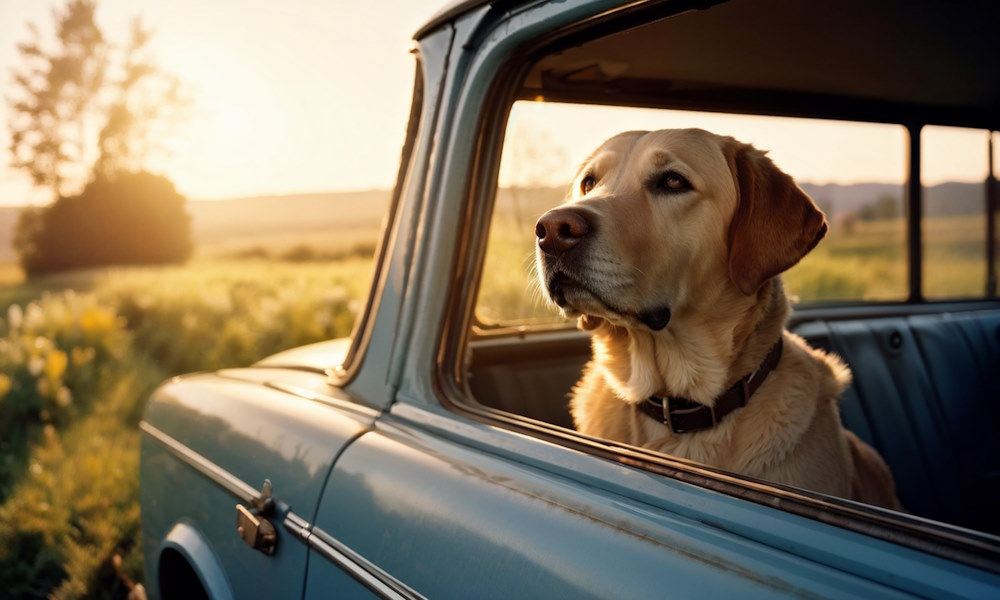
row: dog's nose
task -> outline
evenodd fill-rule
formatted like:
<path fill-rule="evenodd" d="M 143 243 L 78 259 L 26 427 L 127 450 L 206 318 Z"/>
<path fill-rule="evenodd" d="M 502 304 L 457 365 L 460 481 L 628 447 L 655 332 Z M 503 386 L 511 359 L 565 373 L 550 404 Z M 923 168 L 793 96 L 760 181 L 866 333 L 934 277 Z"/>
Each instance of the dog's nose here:
<path fill-rule="evenodd" d="M 573 247 L 590 232 L 590 226 L 585 218 L 575 211 L 566 209 L 555 209 L 543 215 L 536 224 L 536 233 L 539 247 L 544 253 L 559 255 Z"/>

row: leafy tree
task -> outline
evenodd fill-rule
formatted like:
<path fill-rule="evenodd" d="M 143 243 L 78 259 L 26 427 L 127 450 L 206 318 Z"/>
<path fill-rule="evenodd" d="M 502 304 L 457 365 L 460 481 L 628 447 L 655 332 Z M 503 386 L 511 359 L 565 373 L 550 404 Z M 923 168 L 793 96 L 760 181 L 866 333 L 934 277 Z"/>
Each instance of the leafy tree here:
<path fill-rule="evenodd" d="M 12 112 L 9 123 L 14 167 L 27 170 L 36 186 L 50 187 L 56 200 L 50 207 L 24 209 L 15 228 L 14 245 L 28 276 L 59 270 L 113 264 L 180 262 L 191 252 L 189 220 L 184 210 L 184 199 L 167 179 L 144 172 L 143 163 L 155 146 L 156 126 L 179 115 L 186 105 L 178 79 L 157 68 L 147 48 L 153 32 L 134 19 L 128 44 L 119 53 L 106 41 L 95 20 L 96 0 L 69 0 L 63 10 L 54 10 L 58 42 L 56 50 L 44 49 L 38 28 L 30 24 L 31 40 L 18 46 L 25 65 L 14 73 L 14 91 L 7 99 Z"/>
<path fill-rule="evenodd" d="M 71 0 L 63 11 L 53 10 L 59 47 L 56 51 L 48 52 L 43 48 L 38 28 L 29 23 L 31 40 L 17 46 L 26 65 L 13 72 L 16 91 L 8 98 L 12 114 L 10 119 L 12 166 L 27 170 L 36 185 L 51 188 L 56 196 L 63 192 L 69 180 L 83 180 L 91 152 L 87 142 L 89 129 L 93 129 L 99 93 L 105 84 L 108 45 L 94 19 L 96 6 L 94 0 Z"/>
<path fill-rule="evenodd" d="M 99 156 L 94 168 L 95 173 L 111 176 L 118 171 L 135 171 L 141 169 L 142 163 L 155 146 L 154 129 L 157 124 L 171 121 L 180 116 L 187 103 L 183 95 L 180 81 L 175 77 L 157 68 L 149 55 L 148 43 L 152 37 L 152 31 L 144 26 L 138 18 L 132 21 L 131 40 L 125 49 L 119 77 L 113 82 L 112 99 L 107 109 L 106 123 L 99 135 L 98 142 Z"/>
<path fill-rule="evenodd" d="M 899 198 L 890 194 L 886 194 L 881 196 L 871 203 L 864 205 L 858 212 L 858 218 L 865 221 L 889 220 L 899 218 L 902 214 L 902 210 L 901 202 Z"/>

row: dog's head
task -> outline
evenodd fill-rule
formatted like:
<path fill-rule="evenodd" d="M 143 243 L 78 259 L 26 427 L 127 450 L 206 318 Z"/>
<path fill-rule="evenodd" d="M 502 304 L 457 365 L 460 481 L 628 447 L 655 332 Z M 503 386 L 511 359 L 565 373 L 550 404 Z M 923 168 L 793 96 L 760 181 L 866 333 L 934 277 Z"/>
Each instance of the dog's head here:
<path fill-rule="evenodd" d="M 569 316 L 595 316 L 630 328 L 643 327 L 656 331 L 666 328 L 673 314 L 698 302 L 710 303 L 724 294 L 754 295 L 765 282 L 795 264 L 821 240 L 828 229 L 823 214 L 789 176 L 778 169 L 765 154 L 751 146 L 698 129 L 622 133 L 605 142 L 580 167 L 565 203 L 541 216 L 536 225 L 538 274 L 547 296 Z"/>

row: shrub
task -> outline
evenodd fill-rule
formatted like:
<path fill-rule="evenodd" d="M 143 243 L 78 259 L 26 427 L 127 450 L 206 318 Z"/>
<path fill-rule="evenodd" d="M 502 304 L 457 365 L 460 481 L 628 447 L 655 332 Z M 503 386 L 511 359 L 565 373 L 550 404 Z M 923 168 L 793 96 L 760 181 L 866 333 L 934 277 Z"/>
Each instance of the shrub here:
<path fill-rule="evenodd" d="M 318 260 L 319 255 L 313 247 L 305 244 L 301 244 L 293 247 L 281 255 L 281 259 L 292 262 L 309 262 Z"/>
<path fill-rule="evenodd" d="M 108 177 L 100 176 L 89 184 L 79 196 L 60 197 L 53 205 L 43 209 L 29 209 L 22 213 L 16 228 L 15 243 L 23 269 L 29 277 L 52 272 L 109 265 L 146 265 L 180 263 L 188 259 L 192 250 L 189 217 L 185 210 L 185 199 L 167 178 L 145 172 L 134 172 Z"/>

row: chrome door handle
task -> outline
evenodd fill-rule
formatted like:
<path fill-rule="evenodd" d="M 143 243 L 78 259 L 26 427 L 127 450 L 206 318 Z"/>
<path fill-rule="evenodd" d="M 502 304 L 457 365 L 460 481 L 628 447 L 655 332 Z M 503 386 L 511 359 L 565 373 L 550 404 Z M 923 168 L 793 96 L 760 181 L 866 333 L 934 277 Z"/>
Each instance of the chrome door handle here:
<path fill-rule="evenodd" d="M 261 495 L 251 499 L 249 508 L 241 504 L 236 504 L 237 518 L 237 532 L 241 539 L 250 547 L 271 556 L 276 551 L 277 535 L 276 530 L 266 517 L 274 512 L 274 501 L 272 497 L 272 485 L 268 478 L 262 487 Z"/>

